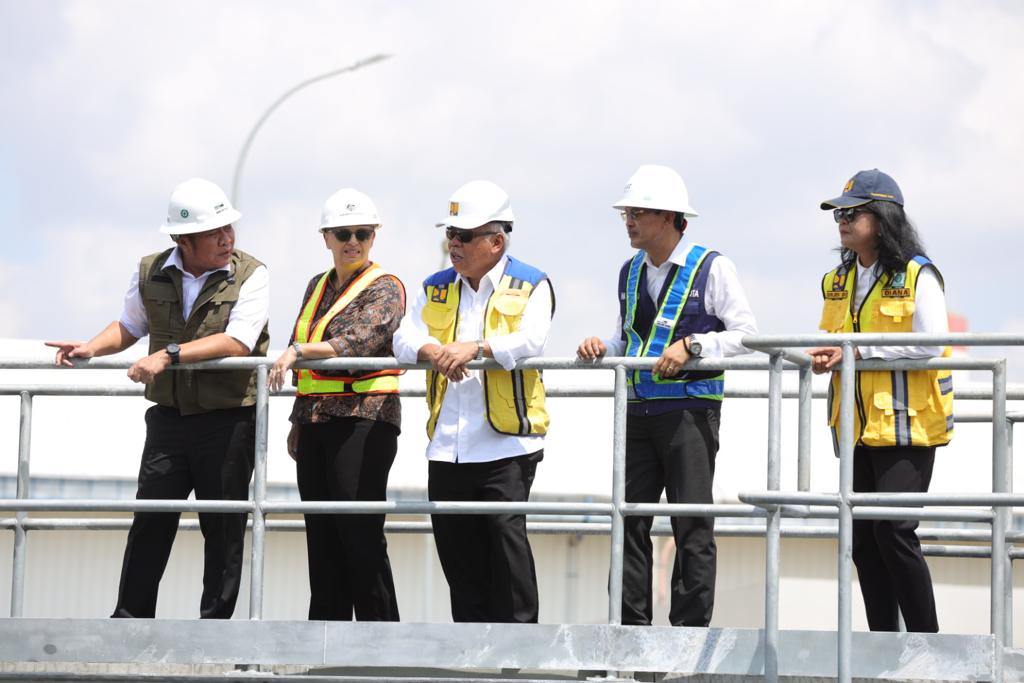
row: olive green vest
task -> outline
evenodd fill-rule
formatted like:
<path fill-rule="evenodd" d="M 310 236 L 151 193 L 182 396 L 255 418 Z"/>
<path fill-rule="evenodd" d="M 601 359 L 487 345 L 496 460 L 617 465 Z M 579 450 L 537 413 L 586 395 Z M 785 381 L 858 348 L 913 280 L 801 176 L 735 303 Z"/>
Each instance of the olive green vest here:
<path fill-rule="evenodd" d="M 224 332 L 227 327 L 231 310 L 238 298 L 241 286 L 262 263 L 237 249 L 231 256 L 230 272 L 218 271 L 210 275 L 194 304 L 189 319 L 184 321 L 182 301 L 182 272 L 174 267 L 164 270 L 163 266 L 173 249 L 144 257 L 140 263 L 139 288 L 149 323 L 149 353 L 155 353 L 173 342 L 182 343 Z M 255 404 L 255 370 L 169 370 L 157 375 L 153 383 L 147 385 L 145 394 L 148 399 L 164 406 L 177 408 L 184 415 Z M 250 356 L 266 356 L 269 345 L 269 330 L 265 325 Z"/>

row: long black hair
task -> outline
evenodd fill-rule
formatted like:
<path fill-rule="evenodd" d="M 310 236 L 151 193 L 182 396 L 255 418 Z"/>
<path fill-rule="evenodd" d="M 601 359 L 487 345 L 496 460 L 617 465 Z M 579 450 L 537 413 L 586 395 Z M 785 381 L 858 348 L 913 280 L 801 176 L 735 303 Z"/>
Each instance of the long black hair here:
<path fill-rule="evenodd" d="M 914 226 L 907 217 L 902 206 L 891 201 L 874 200 L 858 208 L 874 214 L 879 220 L 879 232 L 877 236 L 878 259 L 875 265 L 876 273 L 892 273 L 902 270 L 910 259 L 917 255 L 926 256 L 923 244 Z M 839 250 L 843 264 L 852 267 L 857 259 L 856 253 L 849 249 L 840 246 Z"/>

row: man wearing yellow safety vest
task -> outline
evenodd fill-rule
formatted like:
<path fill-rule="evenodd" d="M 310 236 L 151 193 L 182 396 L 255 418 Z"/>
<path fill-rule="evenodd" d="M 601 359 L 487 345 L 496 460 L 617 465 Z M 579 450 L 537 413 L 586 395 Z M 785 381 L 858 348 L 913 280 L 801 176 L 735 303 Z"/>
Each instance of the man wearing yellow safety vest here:
<path fill-rule="evenodd" d="M 445 227 L 452 267 L 427 277 L 394 338 L 395 355 L 401 362 L 430 361 L 432 369 L 427 372 L 429 495 L 431 501 L 527 501 L 549 423 L 542 380 L 538 370 L 516 370 L 516 361 L 542 355 L 554 309 L 554 295 L 547 274 L 506 254 L 514 219 L 508 195 L 492 182 L 479 180 L 465 184 L 450 197 L 448 216 L 438 227 Z M 431 516 L 441 566 L 449 583 L 454 622 L 537 622 L 538 612 L 536 573 L 523 515 L 438 515 Z M 466 368 L 468 361 L 492 357 L 502 369 L 481 371 Z"/>
<path fill-rule="evenodd" d="M 877 169 L 861 171 L 848 181 L 841 196 L 821 203 L 821 210 L 833 210 L 841 244 L 841 265 L 827 273 L 821 282 L 823 309 L 819 328 L 829 333 L 877 333 L 902 332 L 949 333 L 942 277 L 926 255 L 916 230 L 906 217 L 902 192 L 893 178 Z M 949 370 L 894 370 L 857 372 L 854 417 L 853 491 L 862 492 L 926 492 L 930 483 L 936 447 L 947 445 L 953 434 L 953 385 Z M 909 632 L 938 632 L 938 623 L 930 573 L 915 532 L 916 520 L 854 520 L 852 550 L 871 631 L 898 631 L 900 611 Z M 854 357 L 869 359 L 926 358 L 950 354 L 948 346 L 877 347 L 858 345 Z M 815 373 L 833 371 L 843 358 L 839 346 L 810 349 Z M 832 376 L 829 395 L 829 418 L 838 455 L 839 415 L 839 373 Z"/>
<path fill-rule="evenodd" d="M 248 370 L 166 370 L 172 365 L 236 356 L 265 356 L 270 341 L 267 329 L 269 302 L 267 267 L 235 247 L 234 224 L 241 216 L 218 186 L 203 179 L 192 179 L 178 185 L 170 197 L 167 221 L 160 229 L 174 241 L 174 247 L 143 258 L 130 281 L 121 316 L 88 342 L 46 342 L 57 349 L 56 364 L 72 367 L 72 360 L 119 353 L 149 334 L 149 354 L 129 368 L 128 378 L 146 385 L 145 396 L 156 404 L 146 412 L 146 439 L 139 473 L 137 499 L 186 499 L 193 490 L 197 499 L 246 500 L 253 468 L 255 437 L 255 372 Z M 178 528 L 179 513 L 138 512 L 135 516 L 127 541 L 114 617 L 155 617 L 159 584 Z M 199 615 L 204 618 L 231 618 L 240 586 L 246 514 L 199 513 L 200 525 L 205 542 L 203 588 Z"/>
<path fill-rule="evenodd" d="M 629 502 L 656 503 L 664 490 L 670 503 L 710 504 L 725 376 L 721 371 L 684 371 L 683 366 L 691 358 L 715 358 L 746 353 L 741 337 L 757 333 L 756 323 L 732 260 L 686 238 L 687 219 L 698 215 L 690 206 L 686 184 L 675 171 L 665 166 L 642 165 L 628 181 L 622 198 L 614 204 L 624 222 L 631 246 L 639 250 L 622 266 L 619 275 L 619 321 L 608 339 L 586 338 L 576 353 L 585 361 L 606 355 L 658 358 L 652 371 L 639 370 L 628 373 L 628 389 L 625 499 Z M 671 582 L 669 621 L 674 625 L 708 626 L 712 616 L 716 570 L 716 549 L 713 517 L 672 517 L 676 550 Z M 625 523 L 622 623 L 649 626 L 652 618 L 652 518 L 628 516 Z"/>

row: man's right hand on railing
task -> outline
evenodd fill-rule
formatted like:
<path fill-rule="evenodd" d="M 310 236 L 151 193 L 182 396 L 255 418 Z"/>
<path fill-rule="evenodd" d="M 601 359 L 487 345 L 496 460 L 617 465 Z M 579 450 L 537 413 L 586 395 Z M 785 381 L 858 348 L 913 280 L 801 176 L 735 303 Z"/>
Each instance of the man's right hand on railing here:
<path fill-rule="evenodd" d="M 89 347 L 87 342 L 77 341 L 48 341 L 43 343 L 47 346 L 57 348 L 55 360 L 55 364 L 59 366 L 70 367 L 74 367 L 70 359 L 75 358 L 87 359 L 93 357 L 94 353 Z"/>
<path fill-rule="evenodd" d="M 812 358 L 812 371 L 816 374 L 822 374 L 831 370 L 842 361 L 842 351 L 841 347 L 818 347 L 807 350 L 807 354 Z M 861 357 L 859 349 L 855 349 L 855 358 L 860 359 Z"/>
<path fill-rule="evenodd" d="M 600 338 L 596 337 L 587 337 L 579 346 L 577 352 L 577 356 L 583 360 L 595 360 L 601 357 L 607 352 L 607 348 Z"/>

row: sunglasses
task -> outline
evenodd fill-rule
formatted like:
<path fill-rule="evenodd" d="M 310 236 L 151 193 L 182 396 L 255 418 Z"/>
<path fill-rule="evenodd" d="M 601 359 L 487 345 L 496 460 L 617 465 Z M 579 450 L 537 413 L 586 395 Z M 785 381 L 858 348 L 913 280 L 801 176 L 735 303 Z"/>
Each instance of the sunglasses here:
<path fill-rule="evenodd" d="M 445 230 L 446 239 L 451 240 L 456 240 L 463 244 L 471 243 L 475 238 L 483 236 L 498 234 L 498 231 L 490 231 L 477 233 L 470 229 L 460 229 L 448 226 Z"/>
<path fill-rule="evenodd" d="M 364 242 L 370 239 L 373 235 L 375 231 L 371 229 L 362 228 L 354 231 L 346 228 L 337 228 L 339 229 L 325 230 L 325 232 L 331 232 L 338 241 L 342 243 L 348 243 L 353 235 L 353 233 L 359 242 Z"/>
<path fill-rule="evenodd" d="M 620 216 L 623 221 L 626 221 L 630 219 L 635 220 L 640 216 L 650 211 L 649 209 L 639 208 L 628 208 L 620 212 Z"/>
<path fill-rule="evenodd" d="M 864 208 L 854 207 L 856 208 L 834 209 L 833 214 L 835 222 L 839 223 L 842 221 L 852 222 L 858 213 L 870 213 L 870 211 Z"/>

